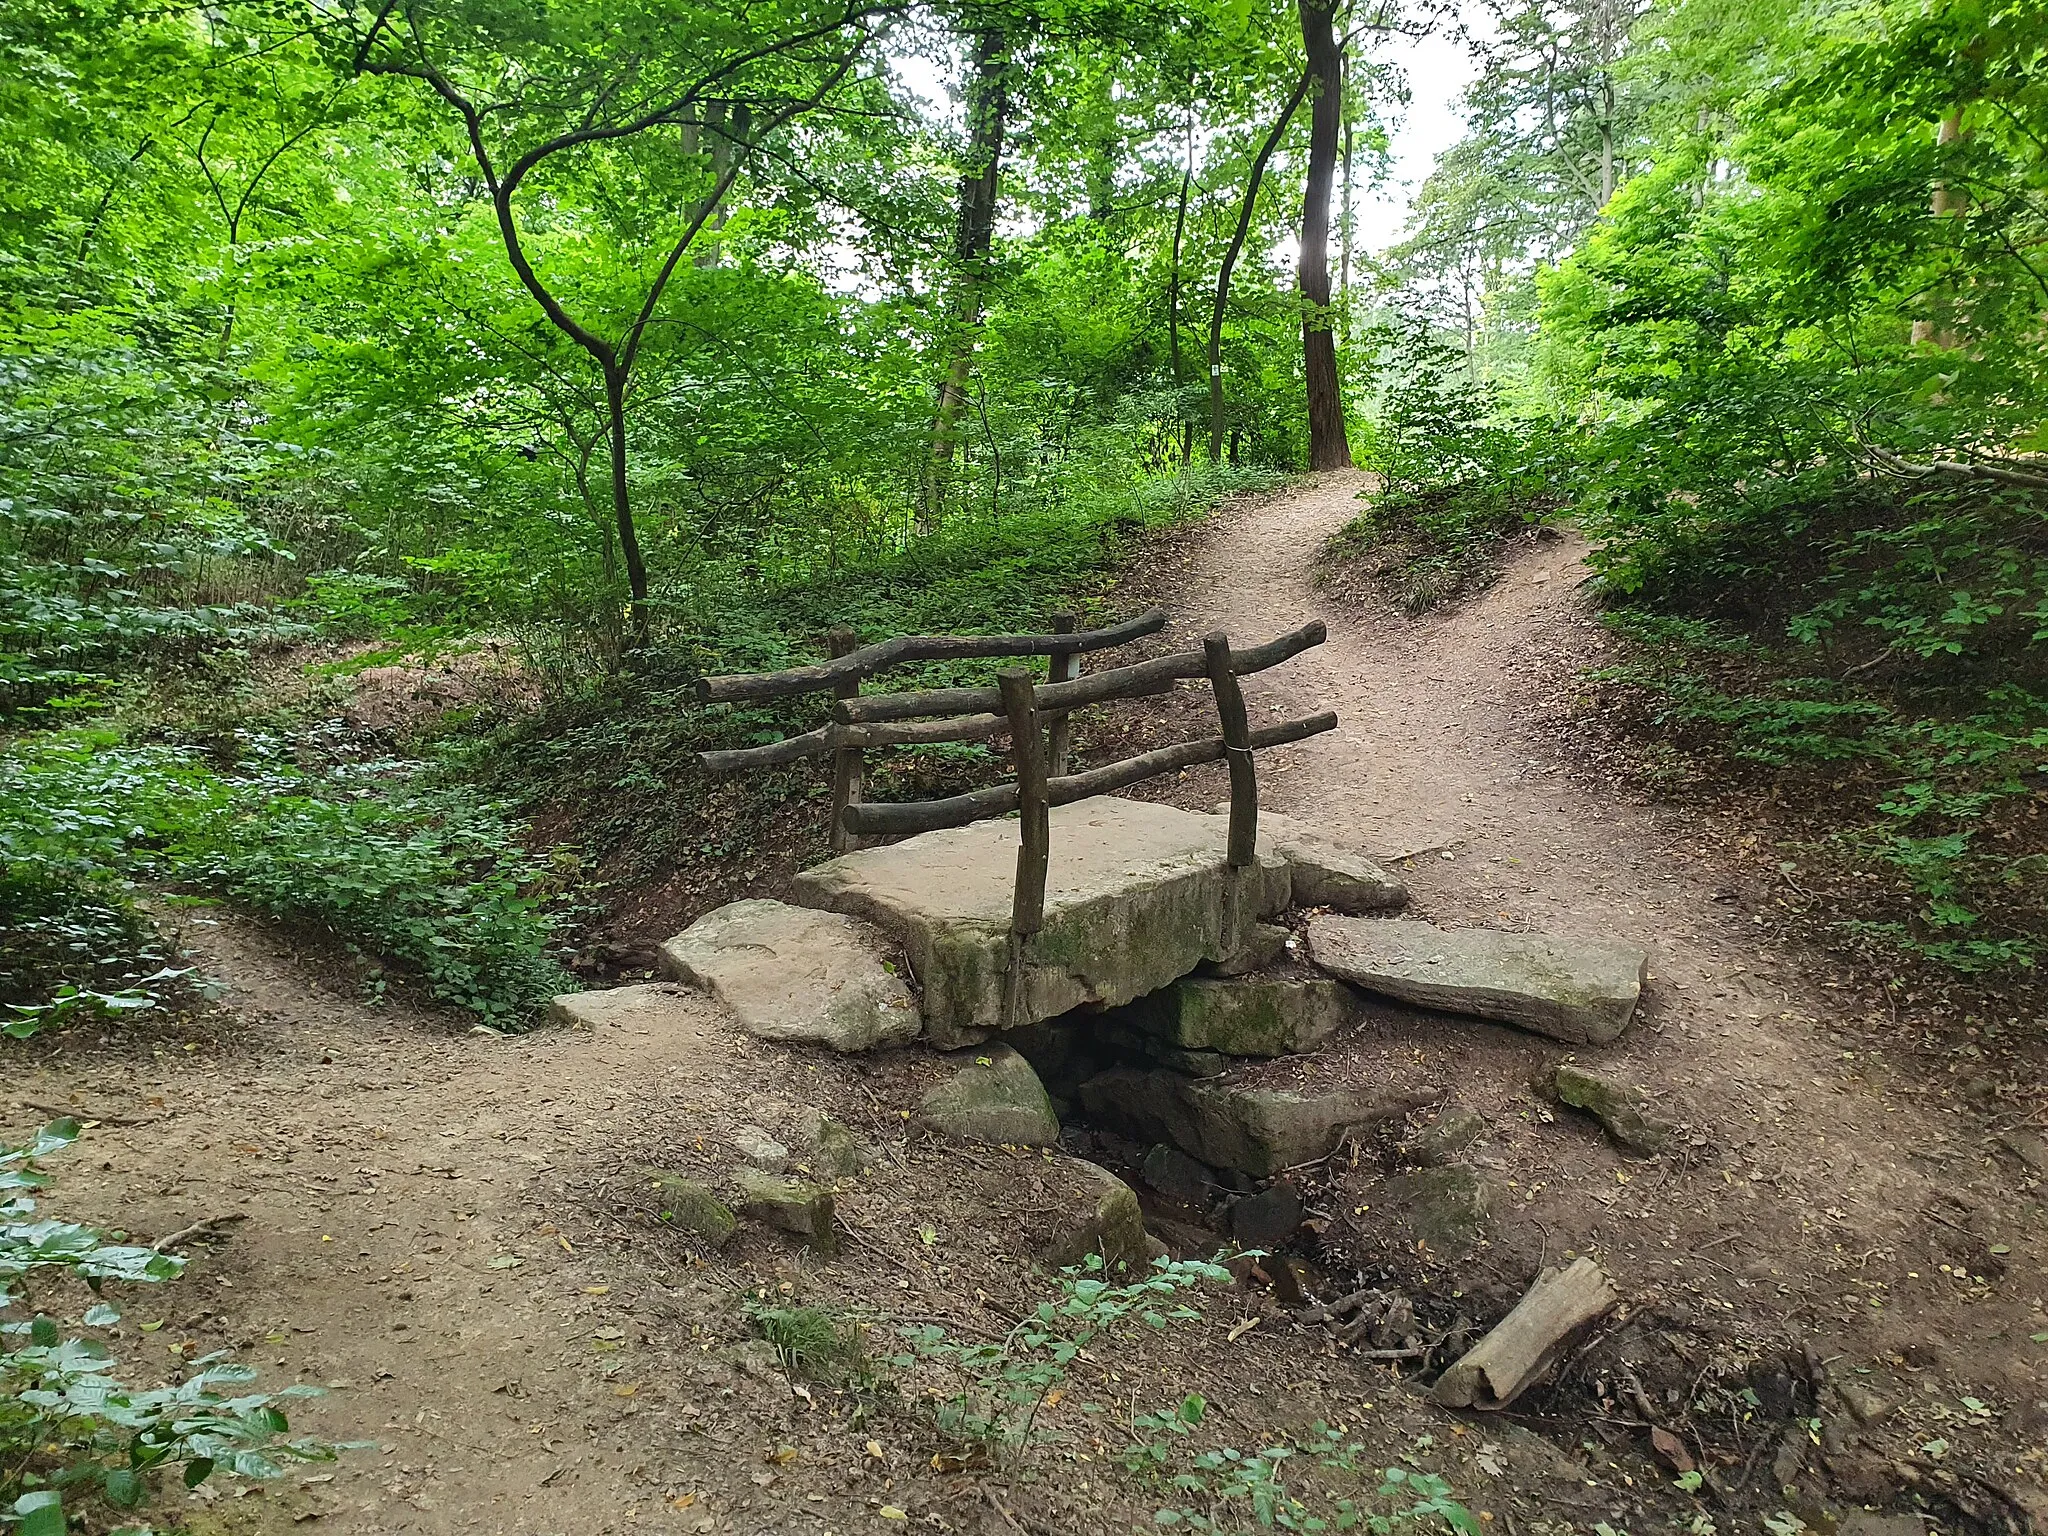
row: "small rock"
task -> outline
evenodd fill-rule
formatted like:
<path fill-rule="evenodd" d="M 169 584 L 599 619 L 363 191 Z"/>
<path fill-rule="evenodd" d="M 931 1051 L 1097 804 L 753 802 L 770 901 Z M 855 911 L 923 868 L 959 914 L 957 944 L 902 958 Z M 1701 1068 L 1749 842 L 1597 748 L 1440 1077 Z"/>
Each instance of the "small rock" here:
<path fill-rule="evenodd" d="M 1806 1450 L 1809 1443 L 1803 1431 L 1795 1427 L 1785 1432 L 1775 1453 L 1772 1464 L 1773 1485 L 1788 1492 L 1795 1488 L 1805 1465 Z"/>
<path fill-rule="evenodd" d="M 1853 1450 L 1830 1455 L 1825 1459 L 1829 1477 L 1835 1491 L 1841 1498 L 1859 1504 L 1883 1504 L 1891 1500 L 1896 1489 L 1890 1462 L 1886 1457 L 1866 1451 Z M 1867 1529 L 1866 1536 L 1876 1536 L 1876 1529 Z M 1913 1536 L 1921 1536 L 1916 1523 Z M 1840 1529 L 1847 1531 L 1853 1527 L 1846 1524 Z"/>
<path fill-rule="evenodd" d="M 1401 1149 L 1408 1158 L 1423 1167 L 1441 1167 L 1486 1133 L 1487 1123 L 1482 1115 L 1468 1108 L 1453 1105 L 1443 1111 L 1436 1120 L 1415 1134 Z"/>
<path fill-rule="evenodd" d="M 705 915 L 662 946 L 663 967 L 676 979 L 703 987 L 731 1009 L 743 1027 L 759 1038 L 785 1043 L 816 1044 L 843 1051 L 860 1051 L 913 1039 L 923 1028 L 918 1008 L 904 982 L 887 957 L 887 945 L 878 931 L 849 916 L 791 906 L 773 900 L 751 899 L 729 904 Z"/>
<path fill-rule="evenodd" d="M 706 1185 L 670 1171 L 649 1167 L 639 1170 L 660 1197 L 662 1205 L 662 1218 L 677 1229 L 694 1235 L 716 1247 L 724 1244 L 735 1233 L 738 1223 L 734 1214 Z"/>
<path fill-rule="evenodd" d="M 1386 1179 L 1380 1200 L 1373 1202 L 1374 1214 L 1396 1221 L 1442 1255 L 1455 1255 L 1470 1249 L 1489 1229 L 1492 1189 L 1473 1166 L 1454 1163 Z"/>
<path fill-rule="evenodd" d="M 1867 1425 L 1881 1422 L 1893 1412 L 1894 1404 L 1867 1385 L 1853 1378 L 1844 1378 L 1833 1383 L 1836 1393 L 1849 1413 L 1861 1424 Z"/>
<path fill-rule="evenodd" d="M 1106 1169 L 1079 1159 L 1063 1158 L 1060 1163 L 1083 1176 L 1084 1192 L 1072 1217 L 1044 1248 L 1041 1256 L 1054 1267 L 1064 1268 L 1081 1264 L 1089 1253 L 1100 1254 L 1108 1271 L 1114 1274 L 1132 1273 L 1146 1269 L 1154 1250 L 1137 1197 L 1130 1187 Z"/>
<path fill-rule="evenodd" d="M 732 1146 L 748 1164 L 772 1173 L 781 1173 L 787 1168 L 790 1157 L 789 1149 L 763 1129 L 753 1125 L 744 1125 L 735 1130 L 729 1139 Z"/>
<path fill-rule="evenodd" d="M 837 1245 L 833 1229 L 834 1199 L 830 1191 L 807 1180 L 775 1175 L 749 1165 L 734 1169 L 734 1180 L 739 1192 L 739 1206 L 746 1216 L 782 1231 L 802 1237 L 816 1252 L 831 1253 Z"/>
<path fill-rule="evenodd" d="M 1620 1083 L 1569 1063 L 1557 1067 L 1552 1083 L 1561 1102 L 1592 1114 L 1619 1145 L 1646 1155 L 1654 1155 L 1666 1147 L 1679 1128 L 1645 1113 L 1635 1092 Z"/>
<path fill-rule="evenodd" d="M 1912 1515 L 1884 1514 L 1866 1511 L 1855 1511 L 1846 1515 L 1837 1529 L 1838 1536 L 1923 1536 L 1928 1529 L 1920 1518 Z"/>
<path fill-rule="evenodd" d="M 1291 903 L 1298 907 L 1326 907 L 1342 913 L 1369 914 L 1398 910 L 1408 902 L 1407 889 L 1363 852 L 1318 829 L 1283 814 L 1262 810 L 1259 817 L 1259 842 L 1261 854 L 1269 850 L 1291 868 Z"/>
<path fill-rule="evenodd" d="M 1024 1057 L 1005 1045 L 993 1045 L 960 1054 L 971 1056 L 969 1063 L 924 1096 L 916 1118 L 917 1125 L 955 1140 L 1020 1145 L 1051 1145 L 1058 1140 L 1059 1126 L 1044 1086 Z"/>
<path fill-rule="evenodd" d="M 1420 1006 L 1502 1021 L 1574 1044 L 1603 1043 L 1619 1036 L 1632 1018 L 1649 958 L 1643 949 L 1606 940 L 1507 933 L 1484 929 L 1443 929 L 1415 921 L 1323 917 L 1308 925 L 1309 952 L 1316 965 L 1365 989 Z"/>
<path fill-rule="evenodd" d="M 1286 958 L 1290 934 L 1288 929 L 1274 924 L 1259 923 L 1252 926 L 1250 940 L 1244 949 L 1220 961 L 1205 962 L 1201 969 L 1202 974 L 1219 977 L 1236 977 L 1275 965 Z"/>
<path fill-rule="evenodd" d="M 1298 1193 L 1283 1181 L 1257 1194 L 1238 1201 L 1229 1210 L 1232 1235 L 1242 1247 L 1270 1251 L 1283 1245 L 1297 1232 L 1306 1214 L 1306 1208 Z"/>
<path fill-rule="evenodd" d="M 1207 1203 L 1217 1186 L 1214 1170 L 1170 1145 L 1159 1143 L 1150 1148 L 1141 1165 L 1142 1176 L 1151 1187 L 1169 1198 L 1190 1206 L 1201 1207 Z"/>
<path fill-rule="evenodd" d="M 836 1178 L 854 1177 L 864 1172 L 873 1159 L 872 1150 L 844 1123 L 813 1106 L 803 1106 L 798 1113 L 797 1135 L 799 1139 L 808 1149 L 809 1159 L 818 1172 Z"/>

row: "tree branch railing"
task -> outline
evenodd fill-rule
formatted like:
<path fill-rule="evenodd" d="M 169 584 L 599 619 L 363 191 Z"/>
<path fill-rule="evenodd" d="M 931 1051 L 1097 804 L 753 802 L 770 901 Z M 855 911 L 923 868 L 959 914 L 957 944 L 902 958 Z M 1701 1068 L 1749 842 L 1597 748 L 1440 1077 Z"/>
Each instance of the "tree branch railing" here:
<path fill-rule="evenodd" d="M 830 724 L 765 746 L 700 753 L 701 763 L 715 773 L 769 767 L 818 756 L 833 757 L 832 847 L 842 853 L 865 837 L 938 831 L 1018 812 L 1020 829 L 1004 1001 L 1005 1028 L 1022 1022 L 1024 960 L 1029 941 L 1043 926 L 1052 807 L 1102 795 L 1161 775 L 1220 760 L 1229 764 L 1231 791 L 1225 863 L 1235 872 L 1254 862 L 1257 836 L 1256 750 L 1302 741 L 1337 726 L 1332 712 L 1252 729 L 1238 679 L 1278 665 L 1325 640 L 1326 627 L 1318 620 L 1257 646 L 1234 651 L 1222 631 L 1205 636 L 1200 650 L 1177 653 L 1081 676 L 1080 655 L 1126 643 L 1163 627 L 1167 616 L 1156 609 L 1118 625 L 1083 632 L 1064 614 L 1046 636 L 904 636 L 860 648 L 844 626 L 830 632 L 830 661 L 776 672 L 701 679 L 695 688 L 704 702 L 738 702 L 829 690 L 837 695 Z M 1070 773 L 1071 712 L 1084 705 L 1157 696 L 1181 679 L 1207 677 L 1220 722 L 1220 735 L 1171 745 L 1091 769 Z M 867 803 L 861 797 L 863 753 L 875 747 L 986 740 L 1008 732 L 1015 777 L 1011 782 L 927 802 Z M 1045 682 L 1021 666 L 1003 669 L 995 685 L 860 696 L 861 683 L 879 671 L 920 660 L 1050 656 Z"/>

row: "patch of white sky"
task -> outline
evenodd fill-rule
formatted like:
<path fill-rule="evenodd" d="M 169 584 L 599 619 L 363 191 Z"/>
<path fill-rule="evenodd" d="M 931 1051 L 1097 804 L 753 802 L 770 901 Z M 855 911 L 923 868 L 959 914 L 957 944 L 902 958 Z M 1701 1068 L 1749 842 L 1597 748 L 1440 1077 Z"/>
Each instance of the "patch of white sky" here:
<path fill-rule="evenodd" d="M 1401 239 L 1413 196 L 1433 169 L 1438 157 L 1464 134 L 1463 97 L 1477 70 L 1470 44 L 1450 22 L 1420 37 L 1390 37 L 1373 44 L 1373 57 L 1397 66 L 1407 84 L 1408 102 L 1383 104 L 1381 111 L 1390 131 L 1386 174 L 1377 184 L 1357 184 L 1353 197 L 1357 249 L 1369 253 L 1385 249 Z M 892 55 L 888 64 L 898 84 L 916 98 L 919 109 L 935 120 L 957 120 L 961 109 L 946 62 L 919 52 Z M 839 252 L 839 287 L 864 288 L 849 251 Z M 1267 256 L 1278 268 L 1291 268 L 1295 252 L 1291 239 Z M 1478 20 L 1479 7 L 1468 6 L 1468 25 Z"/>

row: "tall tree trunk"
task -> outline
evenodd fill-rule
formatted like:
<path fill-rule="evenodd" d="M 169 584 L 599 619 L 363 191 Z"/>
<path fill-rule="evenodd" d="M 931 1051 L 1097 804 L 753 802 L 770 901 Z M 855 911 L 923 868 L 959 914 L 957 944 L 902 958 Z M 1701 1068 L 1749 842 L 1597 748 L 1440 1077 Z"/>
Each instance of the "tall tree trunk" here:
<path fill-rule="evenodd" d="M 991 29 L 976 35 L 966 95 L 968 155 L 960 183 L 955 245 L 956 273 L 946 340 L 946 369 L 940 384 L 931 440 L 931 473 L 920 517 L 924 532 L 934 531 L 941 517 L 985 303 L 1000 187 L 1000 168 L 1007 121 L 1007 42 L 1004 33 Z"/>
<path fill-rule="evenodd" d="M 1179 189 L 1171 251 L 1168 292 L 1169 346 L 1172 379 L 1177 386 L 1182 380 L 1183 372 L 1180 330 L 1181 312 L 1182 258 L 1194 160 L 1193 112 L 1188 119 L 1183 171 Z"/>
<path fill-rule="evenodd" d="M 636 643 L 645 644 L 650 627 L 648 578 L 631 509 L 628 480 L 625 395 L 628 373 L 617 362 L 600 359 L 604 375 L 611 495 L 620 548 L 625 561 L 631 601 L 628 620 Z"/>
<path fill-rule="evenodd" d="M 1339 299 L 1341 309 L 1347 320 L 1346 339 L 1348 340 L 1349 291 L 1351 279 L 1354 232 L 1353 197 L 1353 126 L 1347 119 L 1344 126 L 1341 175 Z"/>
<path fill-rule="evenodd" d="M 1931 342 L 1945 349 L 1952 349 L 1960 345 L 1961 337 L 1954 325 L 1953 305 L 1948 294 L 1938 289 L 1928 296 L 1934 312 L 1933 317 L 1916 320 L 1911 325 L 1910 339 L 1915 344 Z M 1936 218 L 1960 215 L 1967 206 L 1967 195 L 1956 192 L 1945 178 L 1934 182 L 1931 207 Z M 1945 115 L 1938 124 L 1936 142 L 1938 147 L 1953 143 L 1962 136 L 1961 114 L 1959 110 Z"/>
<path fill-rule="evenodd" d="M 1209 326 L 1207 354 L 1209 366 L 1210 418 L 1208 458 L 1211 465 L 1221 462 L 1225 430 L 1225 412 L 1221 343 L 1232 275 L 1245 243 L 1266 167 L 1311 84 L 1311 75 L 1305 71 L 1252 162 L 1240 207 L 1238 219 L 1218 275 Z"/>
<path fill-rule="evenodd" d="M 1310 151 L 1303 208 L 1298 274 L 1309 429 L 1309 466 L 1313 471 L 1351 467 L 1331 309 L 1331 286 L 1328 257 L 1331 193 L 1336 173 L 1343 104 L 1342 58 L 1333 27 L 1332 10 L 1321 0 L 1297 0 L 1306 60 L 1306 75 L 1314 81 L 1315 94 L 1311 110 Z"/>

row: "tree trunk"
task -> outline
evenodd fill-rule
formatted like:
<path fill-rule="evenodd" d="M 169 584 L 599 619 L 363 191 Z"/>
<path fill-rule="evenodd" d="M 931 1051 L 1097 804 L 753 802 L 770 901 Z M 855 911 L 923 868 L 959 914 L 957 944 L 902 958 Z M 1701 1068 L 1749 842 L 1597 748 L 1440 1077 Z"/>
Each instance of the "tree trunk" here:
<path fill-rule="evenodd" d="M 1309 429 L 1309 466 L 1313 471 L 1351 467 L 1332 317 L 1328 246 L 1331 193 L 1336 172 L 1342 117 L 1343 70 L 1330 12 L 1319 0 L 1297 0 L 1308 74 L 1316 83 L 1311 112 L 1310 150 L 1303 210 L 1298 274 Z"/>
<path fill-rule="evenodd" d="M 1180 186 L 1171 252 L 1168 290 L 1170 374 L 1177 386 L 1182 380 L 1183 370 L 1180 331 L 1181 297 L 1181 263 L 1186 219 L 1191 183 L 1191 168 L 1185 168 Z"/>
<path fill-rule="evenodd" d="M 1210 404 L 1209 463 L 1221 462 L 1225 432 L 1225 416 L 1221 343 L 1232 274 L 1245 243 L 1265 169 L 1311 84 L 1311 76 L 1305 71 L 1257 154 L 1249 171 L 1236 225 L 1219 271 L 1210 320 L 1207 353 L 1209 366 Z"/>
<path fill-rule="evenodd" d="M 619 542 L 626 566 L 630 595 L 628 622 L 636 643 L 646 643 L 650 627 L 648 578 L 631 509 L 628 481 L 625 398 L 626 371 L 615 363 L 604 365 L 604 376 L 612 503 Z"/>
<path fill-rule="evenodd" d="M 924 532 L 934 531 L 941 516 L 972 366 L 978 330 L 983 316 L 1000 186 L 1000 166 L 1007 120 L 1007 44 L 1003 32 L 992 30 L 977 34 L 966 95 L 968 156 L 960 182 L 955 247 L 957 268 L 946 347 L 947 367 L 940 385 L 931 442 L 931 476 L 920 518 Z"/>
<path fill-rule="evenodd" d="M 1960 345 L 1961 337 L 1954 323 L 1953 305 L 1949 294 L 1938 289 L 1928 296 L 1934 312 L 1933 317 L 1914 320 L 1909 337 L 1914 344 L 1932 343 L 1944 349 L 1953 349 Z M 1967 196 L 1954 191 L 1946 179 L 1935 181 L 1932 194 L 1931 211 L 1938 218 L 1961 214 L 1967 206 Z M 1947 146 L 1962 136 L 1960 110 L 1943 116 L 1937 127 L 1936 146 Z"/>

